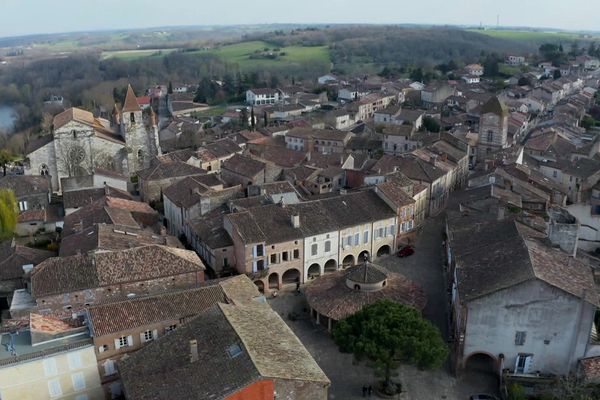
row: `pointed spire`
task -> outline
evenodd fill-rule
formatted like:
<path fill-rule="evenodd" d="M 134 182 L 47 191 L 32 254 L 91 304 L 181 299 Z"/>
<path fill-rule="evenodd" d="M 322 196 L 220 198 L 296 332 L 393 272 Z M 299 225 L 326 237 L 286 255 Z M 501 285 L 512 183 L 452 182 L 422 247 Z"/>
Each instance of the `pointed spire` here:
<path fill-rule="evenodd" d="M 125 112 L 136 112 L 141 111 L 141 108 L 137 100 L 137 98 L 135 94 L 131 85 L 132 84 L 128 84 L 127 92 L 122 111 Z"/>

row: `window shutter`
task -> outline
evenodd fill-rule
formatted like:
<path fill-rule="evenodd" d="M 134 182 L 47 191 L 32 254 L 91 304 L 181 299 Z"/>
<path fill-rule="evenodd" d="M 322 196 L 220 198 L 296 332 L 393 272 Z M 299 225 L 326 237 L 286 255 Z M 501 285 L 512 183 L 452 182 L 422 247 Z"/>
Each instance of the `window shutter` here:
<path fill-rule="evenodd" d="M 144 332 L 141 332 L 139 336 L 140 336 L 140 342 L 143 343 L 145 342 L 145 337 Z"/>
<path fill-rule="evenodd" d="M 158 337 L 158 330 L 156 329 L 154 329 L 152 333 L 153 335 L 153 339 L 155 339 L 155 341 Z"/>
<path fill-rule="evenodd" d="M 68 362 L 70 369 L 78 369 L 82 368 L 82 362 L 79 351 L 74 353 L 69 353 L 67 357 L 68 358 Z"/>
<path fill-rule="evenodd" d="M 120 345 L 119 339 L 118 338 L 114 340 L 115 348 L 115 349 L 119 350 L 117 349 L 120 349 L 121 346 Z"/>
<path fill-rule="evenodd" d="M 109 359 L 104 363 L 104 365 L 105 375 L 108 376 L 112 375 L 115 373 L 114 364 L 113 360 Z"/>
<path fill-rule="evenodd" d="M 133 346 L 133 339 L 132 335 L 130 335 L 127 337 L 128 345 L 129 346 L 131 346 L 129 347 Z"/>
<path fill-rule="evenodd" d="M 99 346 L 98 349 L 98 353 L 103 353 L 105 350 L 104 346 Z"/>
<path fill-rule="evenodd" d="M 84 376 L 83 372 L 79 372 L 77 373 L 76 373 L 71 376 L 73 385 L 73 389 L 76 391 L 80 391 L 86 388 L 86 385 Z"/>
<path fill-rule="evenodd" d="M 57 375 L 58 373 L 56 364 L 56 360 L 54 358 L 44 359 L 43 363 L 45 374 L 46 376 L 50 376 Z"/>
<path fill-rule="evenodd" d="M 50 396 L 51 397 L 57 397 L 62 395 L 62 389 L 60 385 L 60 381 L 58 379 L 54 379 L 49 381 L 48 382 L 48 388 Z"/>

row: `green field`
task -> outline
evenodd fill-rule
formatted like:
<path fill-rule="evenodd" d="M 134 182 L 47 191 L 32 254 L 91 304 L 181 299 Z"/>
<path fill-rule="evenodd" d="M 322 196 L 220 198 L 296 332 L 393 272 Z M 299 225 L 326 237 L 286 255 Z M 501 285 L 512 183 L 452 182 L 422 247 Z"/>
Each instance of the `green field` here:
<path fill-rule="evenodd" d="M 587 39 L 582 35 L 569 32 L 536 31 L 520 30 L 492 30 L 494 29 L 486 30 L 477 30 L 473 29 L 471 31 L 498 38 L 517 41 L 530 42 L 546 42 L 567 41 L 580 40 Z"/>
<path fill-rule="evenodd" d="M 128 61 L 149 57 L 160 57 L 164 55 L 177 50 L 172 48 L 170 49 L 155 49 L 133 50 L 106 51 L 102 52 L 101 59 L 116 58 Z"/>
<path fill-rule="evenodd" d="M 331 61 L 328 46 L 310 47 L 294 46 L 279 48 L 278 52 L 284 52 L 285 55 L 273 60 L 269 59 L 251 59 L 250 55 L 257 51 L 261 51 L 266 48 L 272 50 L 276 47 L 266 42 L 258 41 L 250 41 L 224 46 L 214 49 L 196 51 L 191 54 L 213 54 L 230 63 L 236 63 L 244 70 L 253 70 L 265 67 L 283 67 L 296 66 L 309 63 L 314 63 L 329 64 Z"/>

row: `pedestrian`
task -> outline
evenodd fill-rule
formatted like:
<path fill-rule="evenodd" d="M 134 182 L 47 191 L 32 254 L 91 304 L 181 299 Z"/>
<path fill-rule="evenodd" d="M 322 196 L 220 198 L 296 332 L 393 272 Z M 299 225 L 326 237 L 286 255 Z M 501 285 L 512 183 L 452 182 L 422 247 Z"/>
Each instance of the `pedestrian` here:
<path fill-rule="evenodd" d="M 296 292 L 299 293 L 300 293 L 300 282 L 297 282 L 296 285 Z"/>
<path fill-rule="evenodd" d="M 366 385 L 363 385 L 362 390 L 363 397 L 366 397 L 367 395 L 367 393 L 368 389 Z"/>
<path fill-rule="evenodd" d="M 371 385 L 369 385 L 368 388 L 368 397 L 371 397 L 373 389 Z"/>

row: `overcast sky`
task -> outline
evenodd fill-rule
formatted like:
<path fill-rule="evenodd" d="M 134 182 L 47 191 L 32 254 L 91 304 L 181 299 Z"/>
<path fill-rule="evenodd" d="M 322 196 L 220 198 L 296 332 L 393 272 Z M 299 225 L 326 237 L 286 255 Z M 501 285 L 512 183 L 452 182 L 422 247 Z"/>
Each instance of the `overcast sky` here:
<path fill-rule="evenodd" d="M 169 0 L 0 0 L 0 37 L 31 34 L 113 29 L 128 29 L 161 26 L 186 25 L 210 25 L 280 23 L 420 23 L 443 24 L 496 25 L 496 16 L 500 14 L 500 24 L 507 26 L 551 27 L 575 30 L 599 30 L 600 1 L 594 0 L 372 0 Z"/>

